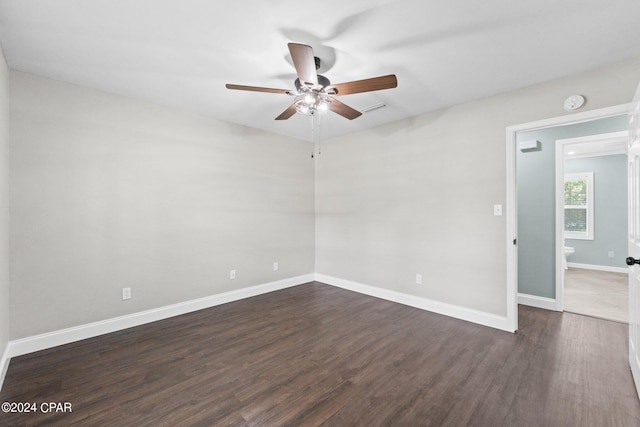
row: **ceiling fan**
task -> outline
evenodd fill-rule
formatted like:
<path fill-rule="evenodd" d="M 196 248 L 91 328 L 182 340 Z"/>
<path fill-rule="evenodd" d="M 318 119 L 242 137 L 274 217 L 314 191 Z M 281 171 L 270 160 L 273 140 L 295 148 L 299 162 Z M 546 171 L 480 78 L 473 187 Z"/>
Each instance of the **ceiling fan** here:
<path fill-rule="evenodd" d="M 295 81 L 295 90 L 280 89 L 230 84 L 225 84 L 228 89 L 284 94 L 296 97 L 294 102 L 275 119 L 284 121 L 297 112 L 306 115 L 313 115 L 317 113 L 323 113 L 330 110 L 350 120 L 358 117 L 363 113 L 337 100 L 336 96 L 381 90 L 397 87 L 397 80 L 394 74 L 332 85 L 328 78 L 318 74 L 316 70 L 320 67 L 320 59 L 314 56 L 312 48 L 307 45 L 289 42 L 288 46 L 298 77 Z"/>

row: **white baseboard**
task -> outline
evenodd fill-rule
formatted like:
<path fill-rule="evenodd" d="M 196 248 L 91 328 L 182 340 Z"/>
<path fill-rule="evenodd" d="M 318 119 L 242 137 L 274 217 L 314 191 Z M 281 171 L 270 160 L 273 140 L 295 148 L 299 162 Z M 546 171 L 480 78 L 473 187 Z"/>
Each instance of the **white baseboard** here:
<path fill-rule="evenodd" d="M 514 332 L 510 326 L 507 317 L 479 311 L 408 294 L 402 293 L 338 278 L 322 274 L 316 273 L 314 280 L 327 284 L 363 294 L 379 298 L 428 311 L 471 322 L 490 327 L 510 332 Z"/>
<path fill-rule="evenodd" d="M 8 346 L 6 347 L 0 359 L 0 390 L 2 389 L 3 383 L 9 366 L 10 358 L 8 354 Z"/>
<path fill-rule="evenodd" d="M 9 341 L 0 361 L 0 390 L 9 365 L 10 358 L 101 335 L 125 329 L 215 306 L 306 283 L 316 281 L 348 290 L 398 303 L 455 318 L 514 333 L 505 316 L 501 316 L 462 307 L 359 283 L 320 274 L 309 274 L 291 278 L 245 288 L 131 314 L 15 340 Z"/>
<path fill-rule="evenodd" d="M 567 265 L 570 268 L 587 269 L 592 270 L 603 271 L 628 274 L 629 272 L 628 267 L 618 267 L 606 266 L 596 265 L 577 263 L 568 262 Z"/>
<path fill-rule="evenodd" d="M 557 307 L 557 303 L 555 299 L 545 297 L 541 297 L 522 293 L 518 293 L 518 304 L 549 310 L 555 311 L 559 311 Z"/>
<path fill-rule="evenodd" d="M 254 286 L 179 303 L 118 317 L 20 339 L 9 341 L 4 357 L 8 366 L 9 357 L 14 357 L 81 340 L 164 319 L 262 294 L 314 281 L 314 274 L 305 275 Z"/>

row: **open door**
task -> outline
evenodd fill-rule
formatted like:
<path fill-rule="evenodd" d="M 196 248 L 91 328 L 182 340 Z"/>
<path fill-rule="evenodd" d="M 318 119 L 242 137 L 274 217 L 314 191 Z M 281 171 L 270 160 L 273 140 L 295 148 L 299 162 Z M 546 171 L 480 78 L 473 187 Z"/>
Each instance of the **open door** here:
<path fill-rule="evenodd" d="M 629 224 L 629 235 L 627 263 L 630 267 L 629 276 L 629 362 L 638 394 L 640 397 L 640 84 L 634 98 L 632 110 L 629 115 L 628 187 L 629 194 L 628 198 L 629 214 L 628 218 Z"/>

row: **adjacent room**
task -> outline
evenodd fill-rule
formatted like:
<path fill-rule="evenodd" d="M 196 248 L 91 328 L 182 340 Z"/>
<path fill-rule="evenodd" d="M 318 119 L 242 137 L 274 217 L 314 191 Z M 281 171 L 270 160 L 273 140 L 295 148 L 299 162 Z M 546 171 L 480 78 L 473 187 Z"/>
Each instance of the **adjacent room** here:
<path fill-rule="evenodd" d="M 640 171 L 637 90 L 640 80 L 640 3 L 632 0 L 588 1 L 461 2 L 405 0 L 299 2 L 243 0 L 233 2 L 128 0 L 0 0 L 0 425 L 321 425 L 504 426 L 640 425 L 639 293 L 636 289 L 640 240 L 634 229 L 633 175 Z M 594 173 L 596 197 L 616 195 L 621 207 L 609 221 L 595 213 L 596 242 L 558 232 L 558 217 L 574 225 L 576 206 L 559 209 L 554 161 L 563 139 L 626 131 L 622 151 L 590 157 L 560 154 L 566 174 Z M 627 309 L 622 320 L 573 309 L 563 259 L 571 272 L 598 265 L 621 277 L 597 279 L 595 286 L 625 288 Z M 615 191 L 598 188 L 604 175 L 616 175 Z M 601 244 L 605 225 L 613 224 L 616 238 Z M 560 245 L 576 250 L 567 259 Z"/>
<path fill-rule="evenodd" d="M 521 303 L 529 304 L 542 303 L 557 304 L 557 295 L 562 295 L 563 306 L 557 309 L 625 323 L 629 321 L 628 269 L 625 260 L 627 256 L 628 221 L 627 148 L 628 142 L 627 115 L 623 114 L 570 125 L 556 126 L 520 133 L 518 137 L 520 145 L 535 141 L 535 148 L 519 149 L 517 153 L 519 265 L 519 298 Z M 565 220 L 556 222 L 560 213 Z"/>

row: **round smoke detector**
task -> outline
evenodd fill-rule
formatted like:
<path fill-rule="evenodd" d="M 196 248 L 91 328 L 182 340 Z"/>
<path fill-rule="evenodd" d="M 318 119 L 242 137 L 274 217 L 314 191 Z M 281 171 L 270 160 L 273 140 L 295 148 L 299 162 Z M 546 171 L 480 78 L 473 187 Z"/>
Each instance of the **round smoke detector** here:
<path fill-rule="evenodd" d="M 573 95 L 569 97 L 564 101 L 564 109 L 567 111 L 573 111 L 578 109 L 582 107 L 585 103 L 585 97 L 581 95 Z"/>

